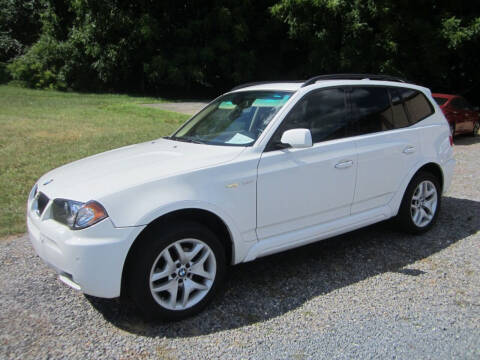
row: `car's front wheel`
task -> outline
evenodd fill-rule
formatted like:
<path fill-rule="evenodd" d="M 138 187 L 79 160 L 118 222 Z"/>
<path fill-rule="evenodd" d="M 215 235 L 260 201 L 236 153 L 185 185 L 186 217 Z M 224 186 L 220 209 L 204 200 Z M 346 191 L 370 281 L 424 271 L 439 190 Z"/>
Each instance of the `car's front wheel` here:
<path fill-rule="evenodd" d="M 429 172 L 421 171 L 414 176 L 406 190 L 396 219 L 401 229 L 411 233 L 422 233 L 430 229 L 436 221 L 440 209 L 441 199 L 441 190 L 438 178 Z"/>
<path fill-rule="evenodd" d="M 198 313 L 203 307 L 207 305 L 222 283 L 226 272 L 225 251 L 215 235 L 209 228 L 194 222 L 176 222 L 163 229 L 159 228 L 158 231 L 150 231 L 135 250 L 132 261 L 128 269 L 127 280 L 128 294 L 147 318 L 160 318 L 170 320 L 178 320 Z"/>

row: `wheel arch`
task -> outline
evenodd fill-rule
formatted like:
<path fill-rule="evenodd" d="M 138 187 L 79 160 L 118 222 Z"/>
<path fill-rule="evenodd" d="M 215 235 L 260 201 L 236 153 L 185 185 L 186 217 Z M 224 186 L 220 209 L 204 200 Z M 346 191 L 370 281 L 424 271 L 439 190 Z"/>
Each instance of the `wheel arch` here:
<path fill-rule="evenodd" d="M 121 296 L 126 295 L 126 282 L 128 269 L 132 262 L 135 252 L 143 243 L 149 239 L 148 235 L 169 223 L 176 221 L 194 221 L 205 225 L 213 232 L 217 235 L 225 250 L 225 256 L 230 265 L 235 263 L 235 249 L 232 231 L 225 221 L 218 215 L 209 210 L 198 208 L 186 208 L 172 211 L 158 217 L 149 223 L 136 238 L 128 251 L 122 271 L 121 290 Z"/>
<path fill-rule="evenodd" d="M 410 176 L 407 176 L 402 184 L 396 195 L 390 202 L 390 206 L 392 210 L 392 217 L 397 215 L 403 198 L 405 193 L 408 186 L 417 174 L 422 171 L 426 171 L 432 174 L 438 178 L 440 183 L 440 194 L 444 193 L 443 192 L 444 184 L 444 174 L 441 166 L 437 163 L 433 161 L 429 161 L 421 165 L 419 165 L 417 169 L 413 169 Z"/>
<path fill-rule="evenodd" d="M 420 171 L 426 171 L 437 177 L 438 181 L 439 179 L 441 189 L 440 190 L 440 194 L 444 193 L 443 192 L 444 182 L 444 176 L 443 171 L 440 165 L 436 163 L 432 162 L 429 162 L 420 167 L 415 173 L 412 178 L 417 175 Z"/>

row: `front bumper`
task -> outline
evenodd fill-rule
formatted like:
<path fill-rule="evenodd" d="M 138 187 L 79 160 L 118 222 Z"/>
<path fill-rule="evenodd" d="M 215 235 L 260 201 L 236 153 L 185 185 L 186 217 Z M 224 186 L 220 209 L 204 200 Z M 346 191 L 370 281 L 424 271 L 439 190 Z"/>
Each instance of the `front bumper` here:
<path fill-rule="evenodd" d="M 48 217 L 49 203 L 42 216 L 38 216 L 29 206 L 27 213 L 27 224 L 29 236 L 36 253 L 59 273 L 61 281 L 74 288 L 90 295 L 106 298 L 120 297 L 122 273 L 125 260 L 132 243 L 145 226 L 116 228 L 109 218 L 83 230 L 71 230 L 66 226 Z"/>

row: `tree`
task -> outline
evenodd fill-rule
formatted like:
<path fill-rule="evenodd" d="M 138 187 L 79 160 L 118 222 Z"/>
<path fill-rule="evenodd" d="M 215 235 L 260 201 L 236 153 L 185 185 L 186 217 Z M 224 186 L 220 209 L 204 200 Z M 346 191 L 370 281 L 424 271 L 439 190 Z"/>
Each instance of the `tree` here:
<path fill-rule="evenodd" d="M 429 0 L 404 1 L 384 0 L 377 1 L 317 0 L 280 0 L 271 10 L 273 15 L 288 25 L 290 38 L 297 41 L 300 51 L 306 55 L 304 71 L 310 74 L 336 72 L 376 72 L 402 76 L 441 91 L 467 93 L 479 85 L 480 75 L 477 70 L 480 64 L 476 53 L 480 43 L 479 31 L 480 17 L 480 3 L 462 0 L 456 2 Z"/>
<path fill-rule="evenodd" d="M 211 96 L 242 82 L 275 79 L 299 79 L 323 73 L 350 72 L 386 73 L 401 76 L 440 91 L 479 95 L 480 74 L 477 70 L 480 64 L 476 52 L 480 44 L 480 2 L 459 0 L 454 3 L 446 0 L 367 0 L 247 0 L 240 2 L 233 0 L 206 0 L 201 3 L 191 0 L 168 2 L 153 0 L 128 1 L 124 0 L 30 0 L 24 3 L 35 4 L 31 24 L 41 20 L 41 31 L 32 37 L 36 42 L 25 52 L 24 40 L 18 40 L 23 50 L 15 50 L 15 42 L 11 43 L 13 57 L 23 53 L 9 68 L 15 78 L 26 81 L 29 86 L 157 93 L 162 92 Z M 22 9 L 18 0 L 0 0 L 14 3 Z M 7 26 L 9 34 L 20 31 Z"/>
<path fill-rule="evenodd" d="M 44 1 L 40 0 L 0 0 L 0 62 L 5 62 L 21 54 L 25 48 L 34 43 L 39 37 L 41 26 L 40 15 L 44 7 Z"/>

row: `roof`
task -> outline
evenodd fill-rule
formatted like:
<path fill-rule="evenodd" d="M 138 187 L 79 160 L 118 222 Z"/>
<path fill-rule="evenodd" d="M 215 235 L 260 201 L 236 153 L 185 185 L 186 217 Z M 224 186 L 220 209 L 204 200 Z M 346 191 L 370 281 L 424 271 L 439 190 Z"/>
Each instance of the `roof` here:
<path fill-rule="evenodd" d="M 366 85 L 377 85 L 414 88 L 429 92 L 429 90 L 423 87 L 414 84 L 391 81 L 371 80 L 366 79 L 362 80 L 321 80 L 305 87 L 306 89 L 311 86 L 315 86 L 321 83 L 326 85 L 337 86 Z M 231 90 L 237 92 L 246 91 L 271 90 L 276 91 L 297 91 L 301 89 L 303 83 L 299 82 L 272 82 L 270 83 L 263 83 L 256 85 L 250 85 L 236 89 Z"/>
<path fill-rule="evenodd" d="M 303 87 L 313 85 L 319 82 L 330 81 L 346 81 L 347 84 L 351 84 L 352 81 L 382 81 L 398 83 L 409 83 L 406 80 L 393 76 L 381 74 L 327 74 L 313 77 L 307 80 L 289 81 L 277 81 L 263 82 L 247 83 L 235 87 L 230 91 L 247 90 L 286 90 L 295 91 Z"/>
<path fill-rule="evenodd" d="M 329 83 L 329 85 L 342 86 L 355 85 L 353 84 L 364 85 L 377 85 L 404 86 L 413 87 L 424 90 L 429 90 L 423 87 L 419 86 L 400 78 L 387 75 L 363 74 L 332 74 L 328 75 L 322 75 L 313 77 L 305 81 L 304 80 L 294 81 L 276 81 L 264 82 L 248 83 L 240 85 L 232 89 L 231 91 L 271 90 L 278 91 L 298 91 L 300 88 L 313 86 L 319 83 Z"/>

